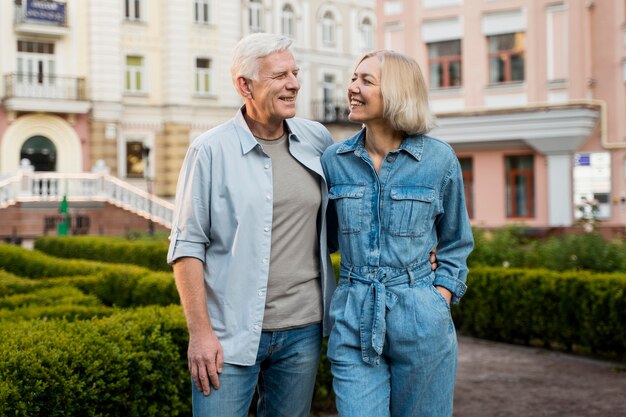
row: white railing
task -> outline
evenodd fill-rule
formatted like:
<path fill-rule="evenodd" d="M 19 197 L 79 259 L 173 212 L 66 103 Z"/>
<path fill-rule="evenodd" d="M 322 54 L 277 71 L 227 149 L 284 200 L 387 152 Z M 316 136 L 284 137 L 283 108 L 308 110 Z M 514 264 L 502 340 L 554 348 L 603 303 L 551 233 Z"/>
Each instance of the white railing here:
<path fill-rule="evenodd" d="M 0 208 L 4 208 L 20 202 L 53 201 L 61 201 L 65 195 L 69 202 L 75 201 L 100 201 L 112 204 L 151 220 L 168 228 L 171 227 L 174 205 L 169 202 L 108 174 L 100 173 L 96 174 L 90 173 L 69 174 L 55 173 L 39 173 L 25 172 L 0 181 Z"/>

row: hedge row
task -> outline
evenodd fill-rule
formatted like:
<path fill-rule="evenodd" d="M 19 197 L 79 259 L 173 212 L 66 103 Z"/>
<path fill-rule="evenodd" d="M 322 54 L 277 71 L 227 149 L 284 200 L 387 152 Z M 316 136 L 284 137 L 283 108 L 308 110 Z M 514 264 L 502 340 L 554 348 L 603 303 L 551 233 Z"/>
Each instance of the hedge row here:
<path fill-rule="evenodd" d="M 169 416 L 190 415 L 189 380 L 184 353 L 186 346 L 186 327 L 180 306 L 146 308 L 119 313 L 106 318 L 81 321 L 43 320 L 4 322 L 0 328 L 0 398 L 0 415 L 61 417 L 68 416 Z"/>
<path fill-rule="evenodd" d="M 572 272 L 557 272 L 544 270 L 514 269 L 487 267 L 476 267 L 471 270 L 468 281 L 469 289 L 457 308 L 453 309 L 456 326 L 463 333 L 478 337 L 511 343 L 534 344 L 564 350 L 595 354 L 626 361 L 626 274 L 601 274 L 582 271 Z"/>
<path fill-rule="evenodd" d="M 180 302 L 174 280 L 171 272 L 157 272 L 133 265 L 113 264 L 83 260 L 71 260 L 58 258 L 44 254 L 36 250 L 32 251 L 6 244 L 0 244 L 0 264 L 6 271 L 18 276 L 42 280 L 44 286 L 63 284 L 74 286 L 86 293 L 95 295 L 106 305 L 114 305 L 120 307 L 126 307 L 155 304 L 166 305 Z M 11 285 L 30 287 L 22 281 L 15 281 L 16 277 L 12 276 L 6 283 L 0 283 L 0 295 L 4 285 Z M 50 280 L 55 282 L 45 283 Z"/>
<path fill-rule="evenodd" d="M 62 237 L 40 237 L 35 242 L 35 249 L 57 257 L 66 258 L 79 258 L 107 262 L 132 264 L 159 271 L 171 271 L 171 267 L 167 264 L 166 259 L 168 247 L 167 242 L 157 241 L 132 241 L 121 238 L 97 236 L 66 236 Z"/>

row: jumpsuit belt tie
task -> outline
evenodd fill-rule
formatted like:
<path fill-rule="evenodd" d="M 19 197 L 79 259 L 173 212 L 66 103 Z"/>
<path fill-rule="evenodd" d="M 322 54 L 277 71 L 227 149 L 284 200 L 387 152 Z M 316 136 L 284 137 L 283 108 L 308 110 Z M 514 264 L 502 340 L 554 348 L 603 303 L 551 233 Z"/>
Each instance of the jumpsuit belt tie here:
<path fill-rule="evenodd" d="M 347 276 L 348 281 L 368 285 L 361 309 L 360 318 L 360 332 L 361 354 L 364 362 L 374 365 L 379 364 L 381 356 L 383 352 L 387 328 L 386 317 L 387 311 L 392 309 L 399 297 L 386 288 L 408 283 L 413 284 L 413 270 L 398 271 L 398 276 L 388 277 L 389 273 L 378 273 L 366 278 L 355 272 L 353 268 L 349 268 Z"/>

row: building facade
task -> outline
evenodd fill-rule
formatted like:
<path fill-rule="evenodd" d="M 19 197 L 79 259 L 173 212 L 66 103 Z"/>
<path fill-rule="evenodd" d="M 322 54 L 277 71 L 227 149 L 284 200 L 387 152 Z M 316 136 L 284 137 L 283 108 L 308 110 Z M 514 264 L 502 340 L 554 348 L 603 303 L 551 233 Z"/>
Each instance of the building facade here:
<path fill-rule="evenodd" d="M 377 38 L 380 45 L 407 53 L 419 61 L 428 84 L 431 105 L 438 117 L 438 127 L 431 133 L 449 142 L 455 148 L 464 172 L 468 210 L 475 226 L 496 227 L 521 223 L 538 228 L 571 227 L 582 217 L 597 216 L 603 226 L 624 231 L 626 217 L 626 1 L 616 0 L 377 0 L 378 25 Z"/>
<path fill-rule="evenodd" d="M 15 203 L 19 199 L 4 197 L 10 184 L 5 181 L 20 172 L 65 174 L 107 172 L 127 184 L 171 200 L 174 196 L 179 170 L 190 141 L 201 133 L 231 118 L 243 102 L 232 87 L 230 68 L 232 50 L 241 37 L 254 32 L 283 33 L 293 38 L 296 58 L 301 68 L 302 87 L 298 101 L 298 115 L 324 122 L 340 138 L 355 130 L 354 125 L 346 123 L 347 103 L 345 92 L 355 60 L 364 52 L 374 48 L 376 27 L 375 0 L 243 0 L 237 1 L 195 0 L 4 0 L 0 2 L 0 181 L 0 208 Z M 54 187 L 41 188 L 41 178 L 36 188 L 40 194 L 58 199 L 63 180 L 57 178 Z"/>

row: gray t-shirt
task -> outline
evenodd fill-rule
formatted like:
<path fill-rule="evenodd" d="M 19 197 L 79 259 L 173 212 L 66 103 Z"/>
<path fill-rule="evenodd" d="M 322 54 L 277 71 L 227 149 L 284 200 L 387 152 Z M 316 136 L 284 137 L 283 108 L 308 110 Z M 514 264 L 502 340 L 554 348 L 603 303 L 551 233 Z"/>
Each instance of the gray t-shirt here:
<path fill-rule="evenodd" d="M 321 203 L 320 180 L 319 176 L 302 165 L 289 153 L 289 143 L 286 133 L 282 138 L 275 140 L 257 139 L 272 162 L 273 190 L 273 213 L 269 275 L 263 323 L 263 330 L 279 330 L 308 325 L 322 320 L 322 298 L 321 291 L 317 223 Z"/>

